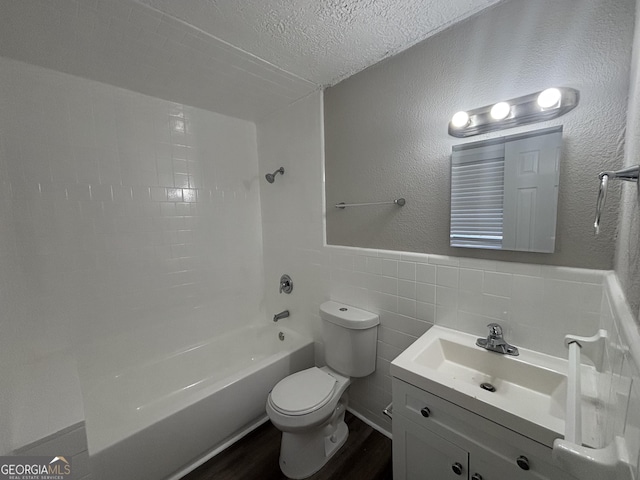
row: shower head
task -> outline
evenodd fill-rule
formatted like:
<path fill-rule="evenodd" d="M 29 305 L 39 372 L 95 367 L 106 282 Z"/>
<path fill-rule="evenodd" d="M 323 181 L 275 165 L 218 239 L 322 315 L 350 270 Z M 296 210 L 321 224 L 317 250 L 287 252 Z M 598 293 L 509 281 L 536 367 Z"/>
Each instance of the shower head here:
<path fill-rule="evenodd" d="M 281 173 L 279 174 L 284 174 L 284 169 L 285 168 L 281 167 L 273 173 L 269 173 L 265 175 L 266 180 L 270 183 L 274 183 L 276 174 Z"/>

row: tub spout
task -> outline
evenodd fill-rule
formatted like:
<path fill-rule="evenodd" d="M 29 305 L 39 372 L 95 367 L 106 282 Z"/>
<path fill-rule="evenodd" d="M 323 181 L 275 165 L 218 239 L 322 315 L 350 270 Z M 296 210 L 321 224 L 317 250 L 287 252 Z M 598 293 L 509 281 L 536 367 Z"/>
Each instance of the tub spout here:
<path fill-rule="evenodd" d="M 281 319 L 286 318 L 290 316 L 290 314 L 289 310 L 285 310 L 281 312 L 274 315 L 273 317 L 273 321 L 276 322 Z"/>

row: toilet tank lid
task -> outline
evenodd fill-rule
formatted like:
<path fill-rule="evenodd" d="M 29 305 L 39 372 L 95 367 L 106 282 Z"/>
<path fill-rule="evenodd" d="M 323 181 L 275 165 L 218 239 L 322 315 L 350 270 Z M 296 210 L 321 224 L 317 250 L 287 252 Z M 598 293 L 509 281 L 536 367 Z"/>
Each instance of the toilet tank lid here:
<path fill-rule="evenodd" d="M 351 306 L 332 301 L 326 301 L 320 305 L 320 315 L 324 320 L 343 327 L 351 329 L 365 329 L 373 327 L 379 324 L 379 315 Z"/>

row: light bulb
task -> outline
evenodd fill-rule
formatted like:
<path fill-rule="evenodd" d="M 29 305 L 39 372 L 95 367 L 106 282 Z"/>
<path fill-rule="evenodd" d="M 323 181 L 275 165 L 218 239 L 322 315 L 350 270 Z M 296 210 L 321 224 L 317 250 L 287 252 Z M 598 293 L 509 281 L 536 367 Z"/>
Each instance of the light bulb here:
<path fill-rule="evenodd" d="M 451 123 L 455 128 L 460 128 L 464 127 L 468 125 L 470 119 L 468 113 L 464 111 L 460 111 L 456 113 L 452 116 Z"/>
<path fill-rule="evenodd" d="M 491 117 L 495 120 L 501 120 L 506 118 L 510 114 L 511 107 L 506 101 L 497 103 L 491 108 L 490 113 Z"/>
<path fill-rule="evenodd" d="M 562 95 L 559 89 L 555 88 L 548 88 L 540 93 L 538 96 L 537 101 L 538 104 L 543 110 L 553 108 L 559 106 Z"/>

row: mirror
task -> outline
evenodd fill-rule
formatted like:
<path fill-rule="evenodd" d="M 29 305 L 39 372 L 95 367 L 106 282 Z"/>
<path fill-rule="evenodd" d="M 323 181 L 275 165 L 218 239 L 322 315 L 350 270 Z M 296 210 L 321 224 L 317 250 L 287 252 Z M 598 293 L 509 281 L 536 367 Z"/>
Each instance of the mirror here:
<path fill-rule="evenodd" d="M 453 146 L 451 161 L 451 205 L 450 246 L 457 247 L 554 253 L 555 245 L 560 155 L 562 142 L 562 126 L 484 141 Z"/>

